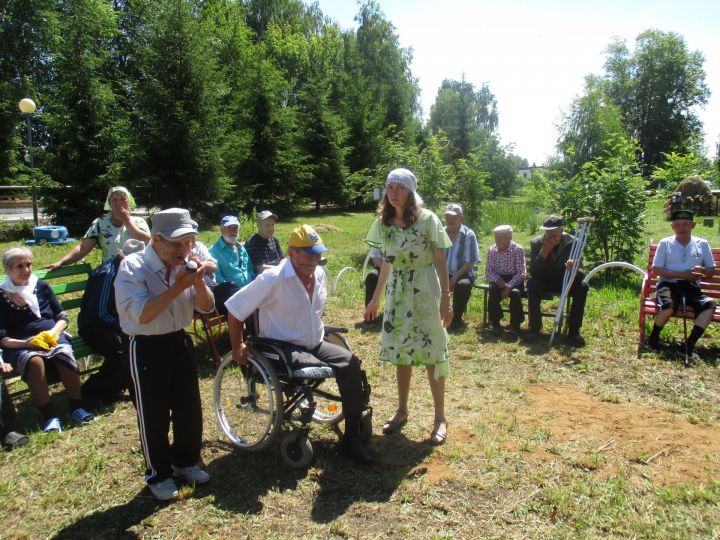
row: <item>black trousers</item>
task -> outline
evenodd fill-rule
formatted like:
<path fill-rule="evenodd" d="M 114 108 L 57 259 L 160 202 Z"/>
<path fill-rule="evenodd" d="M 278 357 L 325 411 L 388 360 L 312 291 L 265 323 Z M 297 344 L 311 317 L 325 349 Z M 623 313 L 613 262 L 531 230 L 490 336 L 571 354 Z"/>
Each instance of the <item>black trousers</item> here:
<path fill-rule="evenodd" d="M 510 305 L 510 326 L 518 329 L 524 320 L 524 316 L 522 306 L 522 300 L 521 296 L 523 288 L 522 282 L 518 288 L 512 288 L 508 296 Z M 503 317 L 503 312 L 501 308 L 501 289 L 493 283 L 490 286 L 488 300 L 488 316 L 491 323 L 496 326 Z M 507 283 L 512 279 L 513 274 L 499 276 Z"/>
<path fill-rule="evenodd" d="M 155 336 L 131 336 L 129 340 L 129 356 L 130 371 L 135 391 L 135 401 L 140 437 L 147 468 L 145 478 L 150 485 L 172 477 L 172 466 L 185 467 L 195 465 L 200 458 L 203 424 L 197 371 L 185 331 L 179 331 L 174 333 Z M 169 429 L 172 420 L 173 442 L 169 442 Z"/>
<path fill-rule="evenodd" d="M 546 293 L 560 294 L 562 287 L 562 280 L 555 282 L 549 282 L 540 278 L 530 277 L 527 282 L 528 310 L 528 326 L 531 331 L 540 331 L 542 327 L 541 314 L 541 301 Z M 583 272 L 578 271 L 568 295 L 572 298 L 572 303 L 568 317 L 568 327 L 570 335 L 577 334 L 581 328 L 584 314 L 584 309 L 589 288 L 589 285 L 582 282 L 585 276 Z"/>
<path fill-rule="evenodd" d="M 98 322 L 82 328 L 78 332 L 88 346 L 96 353 L 106 358 L 99 370 L 88 378 L 82 387 L 82 396 L 89 398 L 97 398 L 107 401 L 112 401 L 129 388 L 131 384 L 127 354 L 127 346 L 128 336 L 117 328 Z"/>
<path fill-rule="evenodd" d="M 343 411 L 346 417 L 358 416 L 363 412 L 364 402 L 360 360 L 349 351 L 343 347 L 324 341 L 317 346 L 311 349 L 288 343 L 282 345 L 283 350 L 292 360 L 292 367 L 301 367 L 317 365 L 317 359 L 331 366 L 334 372 L 342 403 Z"/>
<path fill-rule="evenodd" d="M 227 316 L 228 312 L 225 306 L 225 302 L 241 288 L 230 282 L 224 282 L 213 287 L 212 291 L 215 298 L 215 305 L 218 312 L 222 315 Z"/>
<path fill-rule="evenodd" d="M 474 279 L 465 277 L 457 281 L 453 289 L 453 322 L 458 322 L 462 320 L 462 317 L 466 310 L 472 290 Z"/>

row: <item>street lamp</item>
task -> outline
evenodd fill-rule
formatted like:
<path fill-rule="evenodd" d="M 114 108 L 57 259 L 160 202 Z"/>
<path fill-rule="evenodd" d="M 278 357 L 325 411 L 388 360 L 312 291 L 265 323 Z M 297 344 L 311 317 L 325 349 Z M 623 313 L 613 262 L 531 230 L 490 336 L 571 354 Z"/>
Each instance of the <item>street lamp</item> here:
<path fill-rule="evenodd" d="M 31 152 L 32 148 L 32 139 L 31 116 L 36 110 L 36 104 L 31 98 L 23 98 L 18 104 L 18 108 L 24 115 L 26 119 L 27 147 L 26 153 L 24 159 L 30 168 L 34 167 L 33 157 Z M 37 198 L 34 183 L 31 176 L 31 189 L 33 212 L 33 218 L 35 226 L 39 225 L 37 205 Z"/>

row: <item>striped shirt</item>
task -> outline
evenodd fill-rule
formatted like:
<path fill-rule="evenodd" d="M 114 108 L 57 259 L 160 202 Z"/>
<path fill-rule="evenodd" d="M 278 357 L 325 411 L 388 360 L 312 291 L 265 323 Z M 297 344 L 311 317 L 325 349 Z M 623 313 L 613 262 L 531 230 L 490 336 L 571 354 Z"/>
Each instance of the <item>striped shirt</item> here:
<path fill-rule="evenodd" d="M 450 276 L 454 276 L 464 264 L 469 262 L 480 263 L 480 257 L 478 243 L 474 232 L 464 225 L 461 225 L 459 232 L 452 241 L 452 246 L 446 250 L 446 259 Z M 466 277 L 473 278 L 475 274 L 475 268 L 474 266 L 466 273 Z"/>
<path fill-rule="evenodd" d="M 494 243 L 488 251 L 485 272 L 485 276 L 488 283 L 494 283 L 500 279 L 502 275 L 510 275 L 514 276 L 506 284 L 511 288 L 517 288 L 524 280 L 526 273 L 526 262 L 524 250 L 521 246 L 513 241 L 511 241 L 508 249 L 504 252 L 500 252 Z"/>
<path fill-rule="evenodd" d="M 274 235 L 267 239 L 256 233 L 245 241 L 245 247 L 251 262 L 256 267 L 262 265 L 278 265 L 283 258 L 283 252 L 279 241 Z"/>

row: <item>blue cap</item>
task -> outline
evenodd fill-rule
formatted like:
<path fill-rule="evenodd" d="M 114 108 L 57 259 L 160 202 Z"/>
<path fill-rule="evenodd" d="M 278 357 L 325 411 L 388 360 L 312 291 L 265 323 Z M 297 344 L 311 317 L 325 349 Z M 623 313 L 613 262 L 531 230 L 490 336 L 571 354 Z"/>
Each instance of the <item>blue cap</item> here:
<path fill-rule="evenodd" d="M 224 227 L 232 225 L 236 225 L 240 226 L 240 221 L 237 216 L 231 215 L 225 215 L 221 220 L 220 225 Z"/>

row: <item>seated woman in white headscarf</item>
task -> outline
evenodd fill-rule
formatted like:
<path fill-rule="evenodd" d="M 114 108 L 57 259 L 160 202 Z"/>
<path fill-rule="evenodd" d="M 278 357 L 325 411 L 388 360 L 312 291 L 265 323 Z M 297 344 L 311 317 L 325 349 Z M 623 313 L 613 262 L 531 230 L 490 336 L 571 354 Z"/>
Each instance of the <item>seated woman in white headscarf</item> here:
<path fill-rule="evenodd" d="M 37 278 L 32 272 L 32 253 L 25 247 L 15 247 L 4 251 L 2 258 L 6 279 L 0 286 L 0 344 L 4 360 L 12 365 L 13 369 L 20 374 L 29 386 L 32 398 L 43 418 L 43 431 L 61 431 L 61 423 L 51 406 L 47 374 L 56 375 L 63 383 L 70 406 L 71 416 L 77 423 L 86 423 L 94 420 L 94 415 L 85 409 L 81 396 L 81 386 L 77 364 L 70 344 L 64 331 L 68 323 L 68 318 L 48 283 Z"/>
<path fill-rule="evenodd" d="M 104 207 L 106 214 L 94 220 L 79 244 L 75 245 L 67 254 L 57 261 L 41 267 L 50 270 L 74 263 L 88 255 L 96 247 L 101 249 L 103 263 L 115 256 L 122 248 L 128 239 L 133 239 L 148 243 L 150 239 L 149 228 L 144 218 L 130 215 L 130 211 L 136 207 L 135 199 L 126 188 L 121 186 L 109 188 Z"/>

